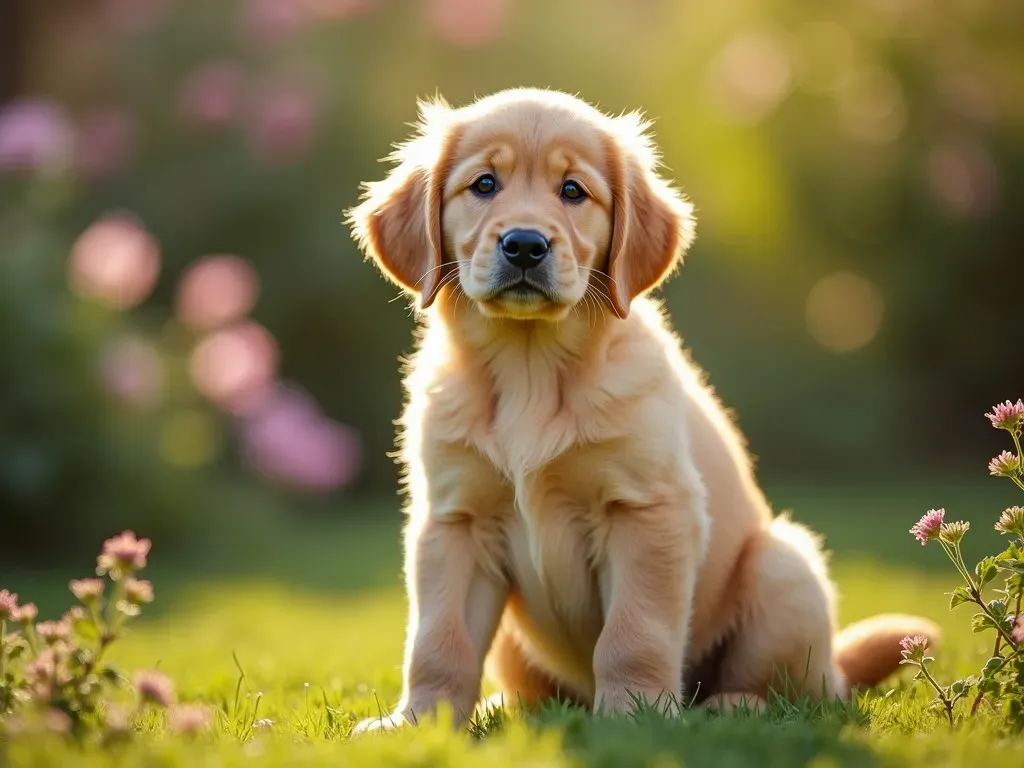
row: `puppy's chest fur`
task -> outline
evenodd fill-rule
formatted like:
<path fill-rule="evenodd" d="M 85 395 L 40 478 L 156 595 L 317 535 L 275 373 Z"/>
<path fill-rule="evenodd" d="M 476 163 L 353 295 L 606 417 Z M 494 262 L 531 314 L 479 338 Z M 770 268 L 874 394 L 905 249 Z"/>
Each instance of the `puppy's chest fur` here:
<path fill-rule="evenodd" d="M 465 462 L 476 487 L 451 489 L 457 496 L 441 506 L 468 506 L 478 528 L 485 559 L 512 581 L 511 618 L 536 652 L 548 657 L 584 693 L 592 686 L 591 657 L 604 619 L 599 584 L 609 504 L 619 501 L 637 479 L 634 470 L 621 460 L 628 433 L 624 432 L 621 409 L 631 401 L 626 393 L 615 390 L 622 377 L 590 377 L 574 371 L 543 348 L 533 357 L 521 355 L 492 358 L 486 376 L 472 376 L 434 390 L 431 401 L 433 436 L 451 447 L 444 453 L 456 462 Z M 611 417 L 613 407 L 619 409 L 616 419 Z"/>

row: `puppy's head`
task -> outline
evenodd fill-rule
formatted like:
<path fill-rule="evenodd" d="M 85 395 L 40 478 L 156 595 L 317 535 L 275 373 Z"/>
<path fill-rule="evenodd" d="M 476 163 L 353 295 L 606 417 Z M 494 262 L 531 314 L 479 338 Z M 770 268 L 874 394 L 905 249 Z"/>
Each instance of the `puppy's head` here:
<path fill-rule="evenodd" d="M 657 160 L 644 123 L 636 114 L 608 117 L 573 96 L 548 91 L 521 89 L 501 92 L 458 110 L 441 103 L 421 104 L 419 132 L 394 152 L 395 168 L 384 181 L 369 184 L 363 202 L 348 214 L 359 244 L 397 284 L 418 297 L 420 308 L 429 307 L 444 286 L 452 282 L 485 316 L 558 320 L 590 296 L 604 302 L 619 318 L 628 316 L 631 300 L 665 280 L 679 262 L 695 231 L 691 205 L 656 173 Z"/>

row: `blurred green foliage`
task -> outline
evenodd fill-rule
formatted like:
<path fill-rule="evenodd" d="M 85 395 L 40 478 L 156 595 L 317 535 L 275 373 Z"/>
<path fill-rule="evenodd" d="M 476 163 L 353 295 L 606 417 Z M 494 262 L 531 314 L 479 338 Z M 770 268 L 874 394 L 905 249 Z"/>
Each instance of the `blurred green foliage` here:
<path fill-rule="evenodd" d="M 359 183 L 387 172 L 377 161 L 408 133 L 416 98 L 441 93 L 456 105 L 507 86 L 532 85 L 572 91 L 612 112 L 641 108 L 653 119 L 668 171 L 697 204 L 699 238 L 682 273 L 663 291 L 677 326 L 747 434 L 763 472 L 779 476 L 842 474 L 858 478 L 919 466 L 982 466 L 997 444 L 980 415 L 993 401 L 1024 395 L 1024 329 L 1019 321 L 1024 159 L 1024 21 L 1013 0 L 867 0 L 829 8 L 779 0 L 718 4 L 598 0 L 583 6 L 535 0 L 320 2 L 320 15 L 253 25 L 255 2 L 169 3 L 147 23 L 118 24 L 125 3 L 97 0 L 30 7 L 21 95 L 54 98 L 76 126 L 98 105 L 123 111 L 133 126 L 130 152 L 112 173 L 0 173 L 0 342 L 0 508 L 17 526 L 0 539 L 0 556 L 53 551 L 61 544 L 92 549 L 115 521 L 159 537 L 157 526 L 185 533 L 210 510 L 209 482 L 261 483 L 238 464 L 230 421 L 192 393 L 184 367 L 190 341 L 170 320 L 181 271 L 204 253 L 237 253 L 255 265 L 263 290 L 252 316 L 277 338 L 282 377 L 302 384 L 330 416 L 359 430 L 365 462 L 353 491 L 392 492 L 396 473 L 388 457 L 401 398 L 397 358 L 410 349 L 412 320 L 405 302 L 359 255 L 341 222 L 343 209 L 356 201 Z M 159 281 L 148 303 L 125 314 L 102 310 L 68 293 L 64 265 L 73 240 L 97 218 L 117 208 L 134 212 L 160 242 L 163 262 Z M 173 373 L 169 398 L 156 409 L 128 409 L 111 401 L 94 376 L 97 356 L 109 339 L 128 330 L 155 338 Z M 833 352 L 808 330 L 808 296 L 823 277 L 850 270 L 865 280 L 881 323 L 856 350 Z M 160 457 L 161 425 L 183 407 L 208 414 L 221 436 L 204 467 L 173 466 Z M 234 113 L 219 126 L 189 113 L 188 83 L 204 66 L 226 63 L 241 72 Z M 833 327 L 864 327 L 865 304 L 823 293 Z M 260 101 L 273 91 L 296 97 L 299 107 L 261 130 Z"/>

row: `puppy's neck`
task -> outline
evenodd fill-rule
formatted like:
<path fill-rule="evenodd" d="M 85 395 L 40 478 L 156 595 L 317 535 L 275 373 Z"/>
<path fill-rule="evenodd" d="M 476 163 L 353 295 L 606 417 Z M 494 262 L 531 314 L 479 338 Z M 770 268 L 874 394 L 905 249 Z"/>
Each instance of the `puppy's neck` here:
<path fill-rule="evenodd" d="M 592 305 L 574 307 L 566 317 L 557 321 L 498 318 L 485 315 L 464 297 L 442 296 L 438 300 L 437 317 L 446 327 L 450 343 L 465 360 L 476 360 L 491 368 L 521 365 L 528 369 L 545 368 L 558 375 L 578 373 L 600 352 L 614 324 L 620 322 L 605 308 Z"/>

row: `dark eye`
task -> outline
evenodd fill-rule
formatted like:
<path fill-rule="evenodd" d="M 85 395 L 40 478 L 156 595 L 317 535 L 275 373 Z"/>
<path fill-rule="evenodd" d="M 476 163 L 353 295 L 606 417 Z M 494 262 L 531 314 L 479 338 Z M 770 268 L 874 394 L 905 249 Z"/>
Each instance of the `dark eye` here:
<path fill-rule="evenodd" d="M 477 194 L 481 196 L 489 196 L 495 192 L 497 188 L 497 183 L 495 179 L 492 175 L 487 174 L 482 176 L 475 181 L 472 186 L 472 190 Z"/>
<path fill-rule="evenodd" d="M 560 196 L 565 200 L 572 202 L 580 202 L 586 198 L 586 194 L 581 186 L 576 182 L 571 180 L 563 182 L 560 192 Z"/>

